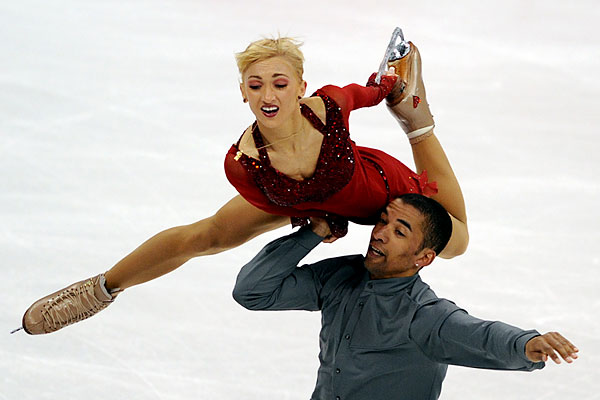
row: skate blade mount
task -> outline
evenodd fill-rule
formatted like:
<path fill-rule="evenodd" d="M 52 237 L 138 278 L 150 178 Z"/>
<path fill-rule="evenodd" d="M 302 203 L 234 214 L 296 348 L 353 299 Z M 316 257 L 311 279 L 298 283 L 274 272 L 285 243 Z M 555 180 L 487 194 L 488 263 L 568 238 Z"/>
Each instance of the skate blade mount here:
<path fill-rule="evenodd" d="M 379 69 L 375 79 L 375 81 L 378 85 L 381 81 L 381 77 L 385 72 L 387 68 L 387 63 L 391 61 L 395 61 L 401 59 L 409 53 L 410 49 L 410 45 L 405 39 L 401 28 L 396 27 L 392 34 L 392 36 L 386 49 L 384 57 L 379 67 Z"/>

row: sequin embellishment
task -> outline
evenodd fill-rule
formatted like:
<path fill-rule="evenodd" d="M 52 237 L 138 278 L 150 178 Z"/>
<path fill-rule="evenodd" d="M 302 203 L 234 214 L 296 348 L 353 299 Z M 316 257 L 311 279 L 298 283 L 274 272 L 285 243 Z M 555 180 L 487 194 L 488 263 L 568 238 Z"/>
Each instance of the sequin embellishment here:
<path fill-rule="evenodd" d="M 352 178 L 355 163 L 353 150 L 349 140 L 349 133 L 344 121 L 341 109 L 334 100 L 323 93 L 315 92 L 324 102 L 326 110 L 326 124 L 324 125 L 318 116 L 307 106 L 302 103 L 301 108 L 302 115 L 320 132 L 324 135 L 320 153 L 313 176 L 301 181 L 291 178 L 272 167 L 266 148 L 259 149 L 259 160 L 241 156 L 240 161 L 257 185 L 270 201 L 279 206 L 292 206 L 307 202 L 322 202 L 341 190 Z M 252 133 L 257 149 L 265 145 L 258 126 L 254 123 Z"/>
<path fill-rule="evenodd" d="M 388 203 L 391 201 L 389 184 L 386 176 L 382 167 L 376 162 L 375 161 L 365 157 L 364 159 L 372 164 L 376 169 L 379 173 L 383 180 L 386 188 L 387 198 L 386 203 Z"/>

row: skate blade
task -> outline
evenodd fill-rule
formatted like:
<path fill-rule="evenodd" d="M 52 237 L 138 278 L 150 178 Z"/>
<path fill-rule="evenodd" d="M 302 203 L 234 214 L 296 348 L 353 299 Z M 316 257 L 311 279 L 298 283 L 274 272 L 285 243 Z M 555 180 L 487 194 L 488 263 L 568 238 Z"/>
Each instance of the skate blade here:
<path fill-rule="evenodd" d="M 410 50 L 410 44 L 405 41 L 403 33 L 401 28 L 396 27 L 389 42 L 384 56 L 380 64 L 378 72 L 376 76 L 375 81 L 378 85 L 381 81 L 381 77 L 387 69 L 388 62 L 398 60 L 402 58 L 408 54 Z M 397 42 L 397 38 L 401 38 L 399 42 Z"/>
<path fill-rule="evenodd" d="M 19 331 L 25 329 L 22 327 L 18 327 L 20 328 L 15 329 L 10 332 L 10 334 L 13 334 Z"/>

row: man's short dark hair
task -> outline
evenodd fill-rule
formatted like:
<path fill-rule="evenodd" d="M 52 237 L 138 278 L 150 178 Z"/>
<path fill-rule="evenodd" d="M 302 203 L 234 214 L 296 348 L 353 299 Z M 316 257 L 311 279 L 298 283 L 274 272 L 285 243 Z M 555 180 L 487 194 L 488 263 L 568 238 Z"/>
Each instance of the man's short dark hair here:
<path fill-rule="evenodd" d="M 450 217 L 444 207 L 434 200 L 425 196 L 418 194 L 410 193 L 401 195 L 397 198 L 403 201 L 402 202 L 415 208 L 425 217 L 422 226 L 423 234 L 424 238 L 421 247 L 418 252 L 425 248 L 431 248 L 439 255 L 449 241 L 452 231 L 452 222 Z"/>

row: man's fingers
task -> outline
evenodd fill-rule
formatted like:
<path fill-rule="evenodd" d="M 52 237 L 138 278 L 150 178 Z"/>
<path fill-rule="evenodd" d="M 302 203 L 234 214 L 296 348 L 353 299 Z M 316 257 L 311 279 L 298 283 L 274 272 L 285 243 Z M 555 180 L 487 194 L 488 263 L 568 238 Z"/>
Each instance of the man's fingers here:
<path fill-rule="evenodd" d="M 566 362 L 571 363 L 577 356 L 578 349 L 569 341 L 557 332 L 550 332 L 540 336 L 539 336 L 531 340 L 531 345 L 528 350 L 528 357 L 533 361 L 546 361 L 549 356 L 555 363 L 560 364 L 561 362 L 561 356 Z"/>
<path fill-rule="evenodd" d="M 578 350 L 572 343 L 565 338 L 558 332 L 550 332 L 543 336 L 547 336 L 547 341 L 552 348 L 557 351 L 563 359 L 569 363 L 573 362 L 573 358 L 577 358 L 577 354 Z"/>
<path fill-rule="evenodd" d="M 539 352 L 532 352 L 534 351 L 530 352 L 527 355 L 530 360 L 530 361 L 535 362 L 547 361 L 547 356 L 545 353 Z"/>
<path fill-rule="evenodd" d="M 323 241 L 325 243 L 332 243 L 338 239 L 338 237 L 331 235 L 330 235 L 326 237 L 325 238 Z"/>
<path fill-rule="evenodd" d="M 577 358 L 578 357 L 577 352 L 579 351 L 575 345 L 574 345 L 568 340 L 558 333 L 556 333 L 556 340 L 559 341 L 565 351 L 569 356 L 573 358 Z"/>
<path fill-rule="evenodd" d="M 328 224 L 325 219 L 316 217 L 310 217 L 311 225 L 311 230 L 316 234 L 324 238 L 324 241 L 327 242 L 326 240 L 331 236 L 331 231 Z"/>

